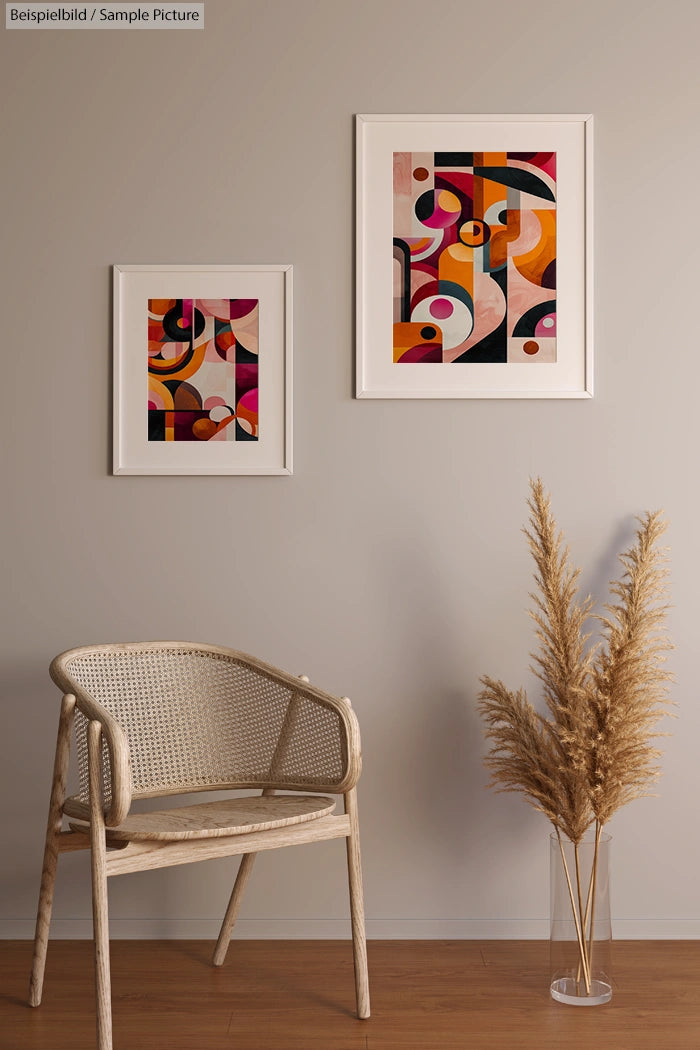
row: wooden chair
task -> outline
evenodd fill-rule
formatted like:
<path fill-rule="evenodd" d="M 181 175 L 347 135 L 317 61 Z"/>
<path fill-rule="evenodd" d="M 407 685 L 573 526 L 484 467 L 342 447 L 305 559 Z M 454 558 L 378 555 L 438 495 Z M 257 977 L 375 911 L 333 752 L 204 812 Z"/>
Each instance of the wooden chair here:
<path fill-rule="evenodd" d="M 90 848 L 96 979 L 98 1050 L 112 1050 L 107 885 L 109 876 L 240 854 L 241 862 L 213 956 L 214 965 L 222 965 L 256 852 L 335 838 L 346 839 L 357 1010 L 360 1019 L 370 1016 L 356 792 L 361 765 L 358 723 L 347 698 L 336 698 L 251 656 L 221 647 L 174 642 L 151 642 L 120 645 L 93 645 L 70 650 L 53 659 L 49 674 L 63 692 L 39 901 L 29 1002 L 40 1005 L 58 854 L 64 851 Z M 258 788 L 263 794 L 132 814 L 132 800 L 211 790 Z M 79 794 L 65 797 L 73 724 L 78 754 Z M 343 795 L 344 815 L 331 815 L 336 802 L 322 792 Z M 63 816 L 68 818 L 69 830 L 62 830 Z"/>

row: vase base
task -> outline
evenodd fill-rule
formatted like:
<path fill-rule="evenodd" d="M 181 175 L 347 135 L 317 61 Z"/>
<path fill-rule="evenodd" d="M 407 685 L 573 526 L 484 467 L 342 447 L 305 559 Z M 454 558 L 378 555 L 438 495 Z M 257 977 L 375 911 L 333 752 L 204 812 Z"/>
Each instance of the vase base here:
<path fill-rule="evenodd" d="M 590 993 L 586 994 L 585 985 L 582 981 L 578 982 L 573 978 L 560 978 L 553 981 L 550 987 L 550 992 L 553 999 L 564 1004 L 578 1006 L 592 1006 L 601 1005 L 610 1001 L 612 997 L 612 988 L 610 984 L 600 980 L 593 980 L 591 984 Z"/>

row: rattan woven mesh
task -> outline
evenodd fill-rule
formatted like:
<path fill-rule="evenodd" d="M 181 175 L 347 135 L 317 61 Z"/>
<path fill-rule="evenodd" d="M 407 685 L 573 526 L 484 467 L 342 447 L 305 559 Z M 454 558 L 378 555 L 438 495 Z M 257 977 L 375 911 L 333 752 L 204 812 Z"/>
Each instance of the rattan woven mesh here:
<path fill-rule="evenodd" d="M 274 781 L 281 787 L 287 784 L 332 785 L 341 781 L 344 774 L 343 729 L 339 714 L 293 686 L 289 686 L 238 659 L 204 650 L 158 648 L 150 649 L 93 650 L 79 654 L 65 667 L 69 676 L 107 710 L 125 731 L 130 750 L 133 797 L 197 789 L 232 783 L 258 784 Z M 76 714 L 76 735 L 81 801 L 88 801 L 87 720 L 79 710 Z M 104 778 L 106 798 L 111 797 L 109 757 L 105 748 Z"/>

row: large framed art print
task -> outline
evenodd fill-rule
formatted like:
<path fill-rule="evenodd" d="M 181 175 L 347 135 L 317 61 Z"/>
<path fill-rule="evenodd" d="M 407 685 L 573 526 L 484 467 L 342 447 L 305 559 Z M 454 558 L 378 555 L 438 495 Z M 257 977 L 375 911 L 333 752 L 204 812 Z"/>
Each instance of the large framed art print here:
<path fill-rule="evenodd" d="M 371 398 L 588 398 L 593 394 L 592 329 L 592 115 L 357 115 L 357 323 L 356 396 Z"/>
<path fill-rule="evenodd" d="M 119 265 L 114 268 L 114 474 L 290 474 L 292 470 L 291 372 L 292 336 L 292 267 L 288 265 L 162 265 Z"/>

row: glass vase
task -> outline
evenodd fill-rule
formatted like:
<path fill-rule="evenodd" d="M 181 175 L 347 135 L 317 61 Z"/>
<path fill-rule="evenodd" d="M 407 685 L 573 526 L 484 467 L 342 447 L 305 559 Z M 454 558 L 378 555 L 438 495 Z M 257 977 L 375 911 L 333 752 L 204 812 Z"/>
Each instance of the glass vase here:
<path fill-rule="evenodd" d="M 572 1005 L 589 1006 L 605 1004 L 612 998 L 611 971 L 611 933 L 609 864 L 611 836 L 605 833 L 588 833 L 576 848 L 570 840 L 555 833 L 550 836 L 550 897 L 551 919 L 550 946 L 550 993 L 556 1001 Z"/>

